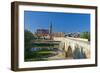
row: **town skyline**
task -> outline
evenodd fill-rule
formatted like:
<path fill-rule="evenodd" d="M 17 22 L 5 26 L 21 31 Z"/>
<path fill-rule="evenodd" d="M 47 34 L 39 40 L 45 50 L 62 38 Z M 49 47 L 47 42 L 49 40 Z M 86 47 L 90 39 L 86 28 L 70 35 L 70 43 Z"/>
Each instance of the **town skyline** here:
<path fill-rule="evenodd" d="M 71 13 L 63 13 L 59 12 L 61 13 L 55 12 L 43 12 L 25 11 L 24 14 L 24 26 L 25 30 L 29 30 L 33 33 L 35 33 L 37 29 L 49 29 L 49 27 L 52 23 L 52 28 L 53 32 L 60 32 L 69 33 L 82 32 L 86 31 L 90 32 L 90 15 L 88 14 Z"/>

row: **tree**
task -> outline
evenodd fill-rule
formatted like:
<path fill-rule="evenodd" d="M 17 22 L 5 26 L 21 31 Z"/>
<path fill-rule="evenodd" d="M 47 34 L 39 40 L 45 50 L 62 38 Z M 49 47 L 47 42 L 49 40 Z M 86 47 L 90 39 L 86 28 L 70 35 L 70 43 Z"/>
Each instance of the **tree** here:
<path fill-rule="evenodd" d="M 82 32 L 80 35 L 81 38 L 88 39 L 89 42 L 90 40 L 90 32 Z"/>
<path fill-rule="evenodd" d="M 31 57 L 31 53 L 30 49 L 32 48 L 32 42 L 34 38 L 35 40 L 34 36 L 30 31 L 26 30 L 23 32 L 25 32 L 24 35 L 25 42 L 24 40 L 25 44 L 24 43 L 25 48 L 25 54 L 24 52 L 25 56 L 25 60 L 26 59 Z"/>
<path fill-rule="evenodd" d="M 25 41 L 25 48 L 31 48 L 32 47 L 32 43 L 30 42 L 34 39 L 34 35 L 30 32 L 31 31 L 25 30 L 25 35 L 24 33 Z"/>

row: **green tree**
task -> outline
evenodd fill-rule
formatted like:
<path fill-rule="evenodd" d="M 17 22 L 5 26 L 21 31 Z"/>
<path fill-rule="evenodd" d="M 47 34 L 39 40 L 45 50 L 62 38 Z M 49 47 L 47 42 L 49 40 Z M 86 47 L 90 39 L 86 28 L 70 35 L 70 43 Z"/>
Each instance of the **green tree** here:
<path fill-rule="evenodd" d="M 26 30 L 23 32 L 25 32 L 24 35 L 25 42 L 24 40 L 25 44 L 24 43 L 25 48 L 25 52 L 24 50 L 25 58 L 26 59 L 31 57 L 31 53 L 30 49 L 32 48 L 32 41 L 35 39 L 34 36 L 30 31 Z"/>
<path fill-rule="evenodd" d="M 80 35 L 81 38 L 88 39 L 89 42 L 90 40 L 90 32 L 82 32 Z"/>
<path fill-rule="evenodd" d="M 32 42 L 30 42 L 34 39 L 34 35 L 30 32 L 31 31 L 25 30 L 24 39 L 25 37 L 25 48 L 31 48 L 32 46 Z"/>

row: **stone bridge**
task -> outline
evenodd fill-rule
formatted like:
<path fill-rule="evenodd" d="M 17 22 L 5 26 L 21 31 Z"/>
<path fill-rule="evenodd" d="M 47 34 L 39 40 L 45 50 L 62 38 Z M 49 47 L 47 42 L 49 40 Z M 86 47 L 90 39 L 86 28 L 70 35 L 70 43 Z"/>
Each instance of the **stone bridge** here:
<path fill-rule="evenodd" d="M 77 58 L 75 59 L 80 58 L 90 58 L 90 42 L 86 39 L 77 38 L 69 37 L 54 37 L 53 39 L 56 41 L 61 41 L 61 43 L 59 45 L 60 50 L 62 50 L 66 52 L 66 57 L 73 58 Z"/>

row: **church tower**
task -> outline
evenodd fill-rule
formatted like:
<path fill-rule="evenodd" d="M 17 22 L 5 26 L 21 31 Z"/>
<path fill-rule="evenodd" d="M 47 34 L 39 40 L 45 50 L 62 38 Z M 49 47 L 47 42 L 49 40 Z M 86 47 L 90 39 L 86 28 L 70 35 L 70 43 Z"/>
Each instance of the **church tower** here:
<path fill-rule="evenodd" d="M 49 28 L 49 32 L 50 40 L 54 39 L 52 37 L 52 24 L 51 22 Z"/>

